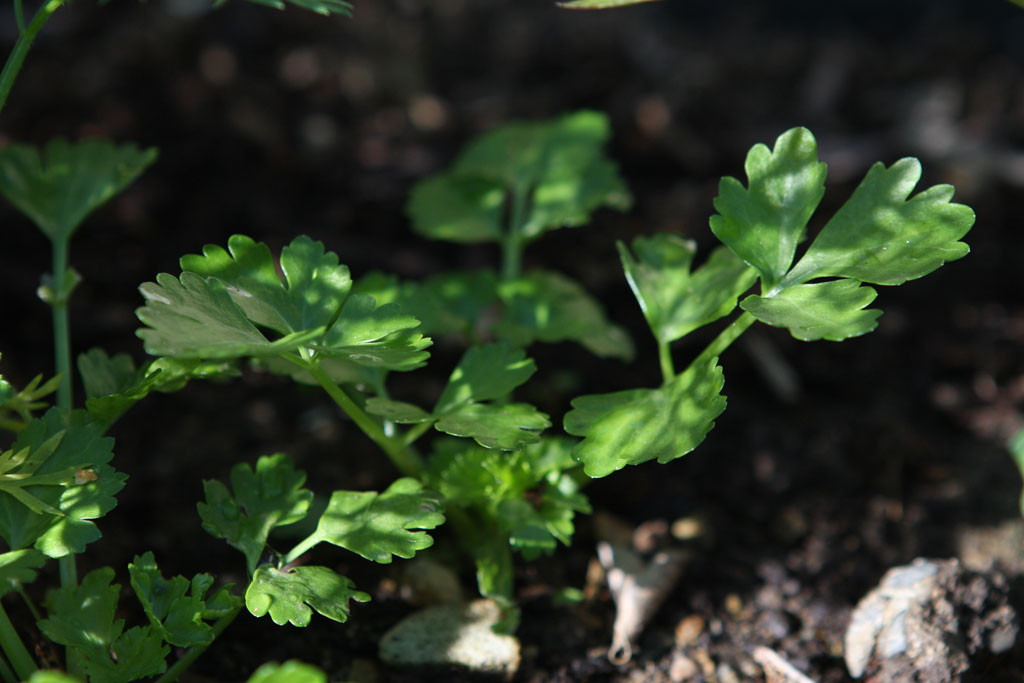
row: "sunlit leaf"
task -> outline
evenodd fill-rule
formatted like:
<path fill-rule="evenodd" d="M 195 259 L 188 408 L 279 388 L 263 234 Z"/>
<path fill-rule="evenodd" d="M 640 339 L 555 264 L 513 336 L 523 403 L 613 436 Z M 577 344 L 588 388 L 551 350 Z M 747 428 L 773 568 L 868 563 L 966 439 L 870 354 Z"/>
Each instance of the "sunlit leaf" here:
<path fill-rule="evenodd" d="M 259 617 L 269 614 L 274 623 L 281 625 L 288 623 L 301 627 L 309 624 L 313 610 L 334 621 L 345 622 L 349 618 L 349 601 L 368 602 L 371 596 L 357 590 L 349 579 L 323 566 L 300 566 L 288 569 L 278 569 L 267 563 L 257 568 L 245 595 L 246 606 L 253 615 Z"/>
<path fill-rule="evenodd" d="M 876 309 L 863 310 L 876 298 L 877 291 L 854 280 L 834 280 L 828 282 L 790 286 L 773 297 L 749 296 L 739 305 L 759 320 L 770 325 L 788 328 L 795 338 L 807 341 L 823 339 L 841 341 L 847 338 L 864 334 L 875 329 L 881 311 Z"/>

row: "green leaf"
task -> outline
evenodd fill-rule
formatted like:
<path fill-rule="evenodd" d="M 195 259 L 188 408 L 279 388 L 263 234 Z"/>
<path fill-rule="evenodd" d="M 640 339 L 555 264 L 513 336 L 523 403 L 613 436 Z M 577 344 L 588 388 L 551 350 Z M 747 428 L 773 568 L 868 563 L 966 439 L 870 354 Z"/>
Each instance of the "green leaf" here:
<path fill-rule="evenodd" d="M 606 394 L 583 396 L 572 400 L 573 409 L 565 415 L 564 426 L 567 433 L 586 438 L 575 448 L 574 455 L 584 466 L 585 473 L 592 477 L 603 477 L 627 465 L 633 465 L 656 459 L 663 464 L 686 454 L 700 444 L 714 425 L 714 420 L 725 410 L 726 400 L 720 393 L 724 383 L 723 373 L 715 357 L 705 361 L 697 361 L 669 383 L 657 389 L 636 389 Z"/>
<path fill-rule="evenodd" d="M 399 478 L 385 492 L 334 491 L 314 533 L 302 545 L 308 547 L 318 542 L 326 542 L 352 551 L 367 559 L 384 564 L 391 563 L 393 554 L 406 559 L 413 557 L 416 552 L 431 546 L 434 540 L 421 529 L 432 529 L 444 523 L 443 502 L 436 492 L 424 489 L 422 483 L 410 478 Z"/>
<path fill-rule="evenodd" d="M 46 407 L 46 403 L 40 400 L 56 391 L 60 380 L 59 376 L 54 377 L 46 382 L 42 382 L 42 375 L 37 375 L 20 392 L 0 375 L 0 426 L 11 431 L 20 431 L 33 417 L 33 412 Z M 7 416 L 10 412 L 20 417 L 20 422 Z"/>
<path fill-rule="evenodd" d="M 57 670 L 38 670 L 28 679 L 28 683 L 83 683 L 80 679 L 76 678 Z"/>
<path fill-rule="evenodd" d="M 536 371 L 535 361 L 526 357 L 524 351 L 505 344 L 489 344 L 470 348 L 464 355 L 452 373 L 435 407 L 435 414 L 442 414 L 466 403 L 504 398 L 516 388 L 526 382 Z"/>
<path fill-rule="evenodd" d="M 365 295 L 353 294 L 346 301 L 337 320 L 330 329 L 318 351 L 336 360 L 347 360 L 360 365 L 406 371 L 422 367 L 430 354 L 424 350 L 431 345 L 431 340 L 411 331 L 421 325 L 417 319 L 404 313 L 398 304 L 392 303 L 378 306 L 373 298 Z"/>
<path fill-rule="evenodd" d="M 426 179 L 415 187 L 407 210 L 415 230 L 430 238 L 465 242 L 500 241 L 505 231 L 504 222 L 508 202 L 519 200 L 528 208 L 518 228 L 522 237 L 530 241 L 549 229 L 586 224 L 592 212 L 603 206 L 624 210 L 630 207 L 632 199 L 614 164 L 605 157 L 603 149 L 610 135 L 610 127 L 606 115 L 591 111 L 582 111 L 545 121 L 510 123 L 489 132 L 467 146 L 450 171 Z"/>
<path fill-rule="evenodd" d="M 286 3 L 298 8 L 314 12 L 326 16 L 337 14 L 351 17 L 353 5 L 345 0 L 248 0 L 252 3 L 280 10 L 285 9 Z M 214 0 L 213 5 L 216 7 L 224 4 L 228 0 Z"/>
<path fill-rule="evenodd" d="M 76 649 L 84 664 L 84 671 L 91 680 L 115 683 L 123 683 L 163 673 L 166 669 L 165 659 L 170 649 L 149 626 L 133 628 L 124 632 L 124 619 L 114 619 L 120 586 L 111 584 L 114 576 L 113 568 L 104 567 L 88 573 L 79 585 L 62 587 L 55 592 L 49 602 L 49 617 L 38 622 L 40 630 L 52 641 Z"/>
<path fill-rule="evenodd" d="M 248 679 L 247 683 L 327 683 L 327 676 L 323 671 L 313 666 L 297 660 L 290 660 L 282 664 L 268 663 L 263 665 Z"/>
<path fill-rule="evenodd" d="M 197 574 L 191 581 L 179 575 L 167 581 L 160 572 L 152 553 L 148 552 L 141 556 L 136 556 L 128 566 L 131 579 L 131 584 L 154 630 L 165 641 L 175 646 L 184 647 L 209 644 L 215 637 L 211 627 L 203 619 L 208 618 L 206 594 L 213 584 L 213 577 L 208 574 Z M 234 602 L 236 609 L 242 601 L 223 588 L 216 596 L 222 601 Z"/>
<path fill-rule="evenodd" d="M 406 209 L 414 231 L 429 239 L 466 243 L 491 242 L 500 240 L 503 233 L 505 194 L 503 187 L 496 181 L 469 174 L 445 173 L 428 178 L 416 184 L 412 189 Z"/>
<path fill-rule="evenodd" d="M 511 404 L 493 405 L 469 403 L 442 415 L 435 424 L 435 429 L 451 435 L 472 438 L 483 447 L 507 450 L 516 450 L 539 440 L 539 432 L 551 426 L 547 415 L 528 404 Z"/>
<path fill-rule="evenodd" d="M 213 536 L 222 538 L 245 555 L 249 572 L 254 572 L 269 535 L 274 528 L 294 523 L 304 518 L 312 500 L 312 492 L 302 488 L 306 474 L 295 470 L 291 460 L 285 454 L 278 454 L 259 457 L 254 471 L 246 463 L 238 463 L 231 469 L 230 478 L 234 495 L 219 481 L 204 481 L 205 501 L 197 505 L 204 529 Z"/>
<path fill-rule="evenodd" d="M 376 397 L 372 397 L 365 403 L 365 408 L 368 413 L 380 416 L 392 422 L 403 424 L 412 424 L 426 422 L 436 419 L 432 414 L 413 404 Z"/>
<path fill-rule="evenodd" d="M 631 243 L 636 259 L 621 241 L 617 244 L 624 271 L 631 288 L 656 338 L 665 343 L 679 339 L 694 330 L 728 314 L 735 308 L 739 295 L 751 287 L 757 278 L 757 272 L 743 262 L 724 246 L 714 249 L 705 264 L 691 274 L 690 268 L 695 249 L 694 243 L 671 234 L 663 233 L 650 238 L 638 237 Z"/>
<path fill-rule="evenodd" d="M 968 232 L 974 223 L 974 213 L 969 207 L 950 202 L 955 189 L 949 185 L 936 185 L 907 199 L 922 175 L 919 160 L 905 157 L 886 169 L 880 162 L 873 165 L 851 197 L 824 227 L 785 280 L 786 285 L 802 283 L 814 278 L 838 276 L 881 285 L 895 285 L 924 276 L 947 262 L 961 258 L 969 252 L 969 247 L 958 240 Z"/>
<path fill-rule="evenodd" d="M 473 342 L 482 339 L 490 324 L 498 313 L 498 277 L 492 269 L 483 269 L 475 271 L 443 273 L 430 278 L 422 286 L 422 297 L 436 310 L 433 323 L 423 330 L 424 334 L 459 334 Z M 423 301 L 418 301 L 420 306 L 424 305 Z M 410 308 L 418 312 L 420 308 Z"/>
<path fill-rule="evenodd" d="M 23 584 L 32 582 L 36 577 L 36 570 L 42 567 L 46 561 L 47 557 L 35 549 L 21 549 L 0 554 L 0 596 L 17 589 Z"/>
<path fill-rule="evenodd" d="M 501 500 L 497 507 L 497 518 L 502 529 L 508 533 L 510 545 L 522 554 L 526 560 L 531 561 L 543 554 L 549 554 L 555 550 L 557 541 L 569 547 L 574 530 L 573 518 L 577 512 L 588 513 L 592 511 L 587 499 L 581 494 L 565 494 L 554 488 L 548 488 L 536 502 L 522 498 L 512 498 Z"/>
<path fill-rule="evenodd" d="M 1019 429 L 1011 438 L 1007 445 L 1012 457 L 1023 477 L 1024 475 L 1024 429 Z M 1024 515 L 1024 492 L 1022 492 L 1020 499 L 1020 507 L 1022 515 Z"/>
<path fill-rule="evenodd" d="M 261 617 L 269 613 L 274 623 L 281 625 L 288 623 L 302 627 L 309 624 L 313 610 L 334 621 L 345 622 L 349 614 L 349 601 L 367 602 L 371 599 L 368 594 L 354 589 L 354 585 L 349 579 L 321 566 L 300 566 L 282 571 L 266 563 L 257 568 L 245 595 L 246 606 L 254 616 Z"/>
<path fill-rule="evenodd" d="M 62 557 L 71 553 L 82 553 L 87 544 L 100 538 L 100 532 L 91 520 L 101 517 L 116 506 L 115 494 L 123 488 L 126 477 L 106 464 L 112 457 L 113 439 L 103 437 L 100 427 L 90 420 L 84 411 L 63 412 L 52 407 L 45 415 L 30 422 L 9 450 L 0 457 L 0 534 L 12 549 L 21 549 L 31 545 L 49 557 Z"/>
<path fill-rule="evenodd" d="M 599 303 L 594 299 L 576 282 L 558 273 L 534 269 L 523 276 L 501 283 L 498 289 L 504 308 L 501 318 L 493 329 L 501 339 L 518 346 L 527 346 L 536 341 L 551 343 L 575 340 L 596 355 L 630 360 L 633 356 L 633 346 L 627 333 L 608 321 Z"/>
<path fill-rule="evenodd" d="M 54 244 L 67 242 L 84 219 L 96 209 L 133 182 L 157 157 L 155 148 L 140 150 L 133 145 L 116 146 L 106 140 L 89 140 L 73 143 L 55 138 L 40 152 L 36 147 L 20 144 L 9 144 L 0 151 L 0 191 L 7 200 L 32 220 Z"/>
<path fill-rule="evenodd" d="M 146 350 L 149 354 L 185 358 L 224 358 L 276 356 L 296 349 L 323 335 L 325 328 L 319 327 L 289 335 L 271 342 L 259 331 L 234 302 L 224 284 L 215 279 L 206 279 L 194 273 L 184 271 L 179 279 L 165 273 L 157 274 L 156 283 L 145 283 L 138 288 L 148 302 L 136 311 L 137 317 L 149 327 L 138 329 L 137 334 L 144 341 Z"/>
<path fill-rule="evenodd" d="M 101 348 L 94 348 L 80 355 L 77 363 L 86 392 L 86 410 L 98 423 L 109 426 L 133 405 L 153 391 L 166 392 L 180 390 L 191 378 L 216 378 L 241 374 L 232 365 L 222 362 L 205 362 L 194 359 L 181 359 L 165 358 L 157 359 L 138 369 L 128 354 L 119 354 L 111 358 Z"/>
<path fill-rule="evenodd" d="M 285 279 L 279 276 L 269 246 L 237 233 L 229 238 L 227 250 L 214 244 L 204 246 L 202 255 L 185 255 L 180 261 L 182 271 L 217 279 L 224 285 L 232 300 L 252 323 L 284 335 L 329 325 L 348 296 L 352 284 L 348 268 L 339 264 L 337 254 L 325 251 L 322 243 L 303 235 L 296 238 L 281 251 L 280 265 Z"/>
<path fill-rule="evenodd" d="M 741 302 L 739 306 L 759 320 L 773 326 L 788 328 L 795 338 L 807 341 L 823 339 L 838 341 L 867 333 L 875 329 L 881 311 L 876 309 L 863 310 L 877 295 L 876 290 L 849 279 L 791 286 L 772 297 L 749 296 Z"/>
<path fill-rule="evenodd" d="M 755 145 L 747 155 L 745 166 L 750 188 L 745 188 L 736 178 L 723 177 L 714 204 L 718 214 L 710 218 L 711 228 L 715 235 L 738 256 L 760 272 L 767 292 L 789 271 L 797 245 L 803 240 L 807 223 L 824 194 L 825 164 L 818 162 L 816 141 L 810 131 L 796 127 L 779 136 L 772 151 L 764 144 Z"/>

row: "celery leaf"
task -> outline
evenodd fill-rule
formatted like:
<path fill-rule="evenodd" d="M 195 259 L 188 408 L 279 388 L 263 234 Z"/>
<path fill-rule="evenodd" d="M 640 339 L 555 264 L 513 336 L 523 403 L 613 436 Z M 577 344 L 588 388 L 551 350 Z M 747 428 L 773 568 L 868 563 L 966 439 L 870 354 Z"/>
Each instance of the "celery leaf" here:
<path fill-rule="evenodd" d="M 246 606 L 253 615 L 259 617 L 269 614 L 274 623 L 281 625 L 288 623 L 302 627 L 309 625 L 313 610 L 328 618 L 338 622 L 345 622 L 349 614 L 349 601 L 368 602 L 371 597 L 366 593 L 356 590 L 351 580 L 325 567 L 319 566 L 300 566 L 289 569 L 278 569 L 267 563 L 256 569 L 245 595 Z"/>
<path fill-rule="evenodd" d="M 773 326 L 788 328 L 795 338 L 806 341 L 823 340 L 838 341 L 867 333 L 875 329 L 881 311 L 876 309 L 863 309 L 875 299 L 877 293 L 873 288 L 861 285 L 856 280 L 844 279 L 788 287 L 773 297 L 749 296 L 740 303 L 741 308 L 759 320 Z"/>

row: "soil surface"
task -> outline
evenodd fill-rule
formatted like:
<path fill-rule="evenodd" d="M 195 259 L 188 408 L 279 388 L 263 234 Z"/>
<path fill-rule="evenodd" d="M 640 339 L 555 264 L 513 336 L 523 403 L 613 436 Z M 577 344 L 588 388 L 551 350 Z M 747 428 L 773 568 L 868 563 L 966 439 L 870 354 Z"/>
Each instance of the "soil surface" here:
<path fill-rule="evenodd" d="M 1007 2 L 727 2 L 672 0 L 601 13 L 563 11 L 548 2 L 517 0 L 359 1 L 354 19 L 329 19 L 292 9 L 280 12 L 236 0 L 212 12 L 203 0 L 96 3 L 80 0 L 59 11 L 35 44 L 0 120 L 2 139 L 42 143 L 53 136 L 103 136 L 160 147 L 161 158 L 133 187 L 90 219 L 73 241 L 72 262 L 84 278 L 71 308 L 75 351 L 98 346 L 144 358 L 134 333 L 139 284 L 177 269 L 177 258 L 241 231 L 277 249 L 301 232 L 323 241 L 358 276 L 375 268 L 418 279 L 443 269 L 496 264 L 497 250 L 426 242 L 410 234 L 402 205 L 413 181 L 445 166 L 472 135 L 511 118 L 551 116 L 586 106 L 609 112 L 615 134 L 610 150 L 637 198 L 630 213 L 601 212 L 590 227 L 549 234 L 527 253 L 527 264 L 559 269 L 584 282 L 637 341 L 638 360 L 630 365 L 588 357 L 571 344 L 533 347 L 540 372 L 525 394 L 559 423 L 573 395 L 658 383 L 657 355 L 620 271 L 613 242 L 666 229 L 711 246 L 707 222 L 720 175 L 742 176 L 745 150 L 799 124 L 812 129 L 829 170 L 829 191 L 811 227 L 821 226 L 872 163 L 916 155 L 925 167 L 921 187 L 950 182 L 977 214 L 970 255 L 919 281 L 881 290 L 876 305 L 886 311 L 875 333 L 838 344 L 796 342 L 782 330 L 758 329 L 723 358 L 729 407 L 699 450 L 670 464 L 632 467 L 594 483 L 586 490 L 596 510 L 642 531 L 689 552 L 680 580 L 637 643 L 632 660 L 616 666 L 607 657 L 614 606 L 592 570 L 598 533 L 590 519 L 580 518 L 575 544 L 539 562 L 518 564 L 523 681 L 761 681 L 766 675 L 754 652 L 764 645 L 816 682 L 847 681 L 842 639 L 854 606 L 891 568 L 919 558 L 958 558 L 976 573 L 997 566 L 1019 611 L 1021 479 L 1002 444 L 1019 426 L 1024 377 L 1024 11 Z M 242 379 L 148 398 L 115 425 L 117 466 L 131 477 L 81 568 L 112 564 L 124 585 L 131 556 L 153 550 L 164 574 L 210 572 L 222 580 L 243 581 L 242 556 L 201 531 L 195 510 L 203 479 L 224 478 L 233 463 L 280 451 L 290 453 L 318 490 L 380 488 L 394 475 L 363 436 L 319 395 L 266 375 L 247 373 Z M 264 661 L 297 658 L 322 666 L 334 680 L 455 681 L 481 678 L 458 671 L 400 671 L 378 663 L 376 645 L 384 631 L 413 609 L 400 598 L 400 563 L 381 569 L 338 551 L 316 554 L 374 596 L 344 626 L 318 618 L 305 630 L 241 616 L 190 671 L 188 681 L 240 681 Z M 49 312 L 34 296 L 41 274 L 49 268 L 48 244 L 26 221 L 6 205 L 0 207 L 0 370 L 19 385 L 51 369 Z M 963 680 L 1024 681 L 1024 649 L 1018 645 L 997 656 L 973 655 Z M 799 391 L 786 397 L 763 373 L 764 348 L 797 378 Z M 406 393 L 432 396 L 444 375 L 425 373 L 405 383 Z M 586 602 L 565 608 L 552 598 L 564 587 L 588 588 Z M 0 34 L 8 45 L 16 34 L 13 18 L 3 11 Z M 678 363 L 701 349 L 699 338 L 676 348 Z M 447 368 L 459 349 L 441 344 L 434 350 Z"/>

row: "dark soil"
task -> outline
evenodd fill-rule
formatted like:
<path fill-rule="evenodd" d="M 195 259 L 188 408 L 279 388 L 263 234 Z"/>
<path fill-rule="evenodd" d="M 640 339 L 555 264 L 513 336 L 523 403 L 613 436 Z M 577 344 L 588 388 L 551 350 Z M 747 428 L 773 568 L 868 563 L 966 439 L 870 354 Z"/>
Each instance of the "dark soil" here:
<path fill-rule="evenodd" d="M 359 2 L 354 20 L 328 19 L 295 10 L 277 12 L 237 0 L 215 12 L 192 0 L 98 5 L 80 0 L 59 12 L 35 45 L 0 120 L 0 137 L 22 141 L 98 135 L 160 147 L 161 159 L 131 189 L 95 215 L 75 238 L 72 260 L 85 279 L 73 302 L 74 347 L 144 355 L 134 334 L 138 284 L 176 269 L 178 257 L 241 231 L 278 248 L 300 232 L 321 240 L 359 275 L 378 268 L 416 279 L 444 269 L 496 263 L 496 250 L 425 242 L 410 234 L 402 209 L 412 182 L 445 166 L 471 136 L 509 118 L 551 116 L 585 106 L 609 112 L 615 133 L 612 150 L 637 198 L 629 214 L 601 213 L 588 229 L 554 232 L 528 253 L 528 264 L 566 270 L 601 298 L 613 318 L 633 331 L 641 356 L 633 366 L 587 357 L 570 344 L 533 348 L 540 371 L 530 397 L 559 422 L 570 396 L 658 382 L 655 352 L 620 272 L 613 241 L 668 229 L 710 246 L 707 224 L 720 175 L 742 175 L 745 150 L 799 124 L 811 128 L 830 171 L 830 187 L 818 216 L 829 216 L 872 163 L 917 155 L 925 166 L 921 188 L 948 181 L 978 214 L 969 256 L 919 281 L 880 291 L 881 324 L 876 333 L 846 342 L 805 344 L 769 328 L 750 333 L 775 350 L 800 379 L 797 400 L 781 400 L 742 343 L 724 357 L 729 407 L 700 449 L 672 464 L 631 467 L 588 488 L 594 508 L 630 523 L 699 521 L 700 535 L 678 543 L 693 552 L 681 580 L 641 638 L 632 662 L 614 667 L 606 656 L 614 610 L 606 591 L 575 607 L 557 607 L 551 597 L 564 586 L 584 587 L 596 540 L 590 520 L 580 520 L 576 544 L 543 561 L 519 566 L 523 681 L 679 680 L 690 662 L 696 680 L 764 680 L 752 649 L 765 644 L 817 682 L 845 681 L 841 642 L 852 608 L 889 568 L 920 557 L 969 559 L 962 533 L 1019 518 L 1020 478 L 1002 444 L 1019 423 L 1024 393 L 1024 231 L 1024 11 L 1007 2 L 719 2 L 672 0 L 603 13 L 570 12 L 523 0 Z M 245 567 L 237 553 L 201 531 L 195 509 L 203 479 L 225 477 L 232 464 L 281 450 L 292 455 L 317 490 L 380 488 L 394 475 L 363 437 L 315 393 L 254 372 L 228 384 L 198 384 L 144 401 L 115 426 L 117 467 L 131 478 L 82 567 L 112 564 L 121 575 L 134 554 L 153 549 L 164 573 L 210 573 L 239 582 Z M 411 608 L 396 596 L 397 565 L 381 569 L 327 550 L 319 555 L 375 597 L 342 626 L 320 618 L 304 631 L 242 616 L 193 668 L 191 680 L 241 681 L 263 661 L 299 658 L 327 669 L 333 680 L 478 680 L 460 672 L 399 672 L 376 663 L 376 641 Z M 34 296 L 40 275 L 50 267 L 46 242 L 7 205 L 0 206 L 0 348 L 3 374 L 20 385 L 52 367 L 48 310 Z M 998 657 L 977 658 L 964 680 L 1024 681 L 1024 651 L 1018 647 Z M 972 554 L 974 565 L 1001 560 L 1012 577 L 1019 545 L 997 541 Z M 444 373 L 423 382 L 421 374 L 401 384 L 408 395 L 431 395 Z M 0 29 L 9 45 L 15 26 L 5 10 Z M 676 349 L 680 360 L 699 350 L 698 339 Z M 451 360 L 459 350 L 439 345 L 435 354 Z"/>

